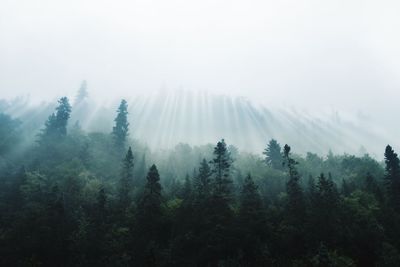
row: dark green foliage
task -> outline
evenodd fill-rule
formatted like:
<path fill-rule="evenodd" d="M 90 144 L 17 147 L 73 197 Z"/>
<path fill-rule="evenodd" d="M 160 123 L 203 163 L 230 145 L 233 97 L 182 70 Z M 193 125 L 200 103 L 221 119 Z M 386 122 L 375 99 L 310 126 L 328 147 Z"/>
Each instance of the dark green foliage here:
<path fill-rule="evenodd" d="M 291 148 L 287 145 L 285 145 L 284 150 L 284 156 L 285 164 L 288 170 L 289 178 L 286 187 L 288 201 L 287 199 L 287 211 L 288 217 L 295 224 L 304 222 L 305 216 L 305 202 L 302 188 L 300 182 L 301 177 L 296 168 L 297 162 L 290 156 L 290 152 Z"/>
<path fill-rule="evenodd" d="M 122 149 L 124 148 L 128 134 L 129 129 L 129 125 L 127 117 L 128 113 L 127 109 L 128 109 L 127 101 L 126 100 L 122 100 L 119 107 L 117 111 L 117 116 L 114 121 L 115 121 L 115 125 L 113 128 L 112 134 L 114 139 L 115 145 L 117 148 Z"/>
<path fill-rule="evenodd" d="M 265 156 L 265 162 L 273 168 L 278 169 L 282 169 L 283 160 L 281 148 L 280 144 L 274 139 L 271 139 L 268 144 L 266 149 L 265 149 L 263 153 Z"/>
<path fill-rule="evenodd" d="M 391 205 L 396 211 L 400 212 L 400 161 L 397 154 L 394 151 L 391 146 L 388 145 L 386 148 L 385 153 L 386 174 L 385 177 L 387 188 L 389 199 Z"/>
<path fill-rule="evenodd" d="M 232 161 L 224 139 L 222 139 L 217 145 L 214 149 L 214 158 L 211 162 L 212 167 L 212 171 L 214 175 L 213 186 L 213 190 L 214 196 L 227 200 L 231 197 L 232 181 L 230 177 L 231 173 L 230 174 L 230 169 Z"/>
<path fill-rule="evenodd" d="M 163 219 L 162 202 L 160 178 L 156 165 L 153 164 L 149 170 L 143 195 L 138 204 L 135 227 L 135 233 L 136 243 L 134 250 L 133 259 L 142 266 L 159 266 L 161 259 L 161 251 L 165 246 L 163 238 L 166 233 L 163 233 Z"/>
<path fill-rule="evenodd" d="M 112 135 L 97 132 L 87 133 L 78 124 L 68 129 L 69 116 L 71 109 L 66 98 L 62 98 L 54 114 L 50 116 L 40 137 L 39 145 L 32 143 L 23 148 L 21 139 L 28 135 L 20 122 L 4 114 L 0 114 L 0 266 L 320 266 L 398 266 L 400 257 L 399 158 L 389 145 L 385 152 L 385 162 L 380 163 L 367 155 L 361 157 L 329 154 L 325 157 L 312 153 L 303 156 L 292 154 L 289 146 L 285 146 L 282 154 L 278 144 L 271 141 L 266 155 L 270 166 L 266 166 L 264 157 L 239 151 L 233 146 L 228 147 L 222 139 L 215 147 L 209 145 L 194 147 L 181 143 L 171 150 L 152 151 L 138 141 L 128 138 L 127 103 L 122 101 Z M 134 154 L 127 144 L 133 144 L 138 161 L 134 163 Z M 158 168 L 154 165 L 148 170 L 146 161 L 157 162 Z M 302 177 L 310 177 L 304 182 Z"/>
<path fill-rule="evenodd" d="M 62 137 L 66 136 L 67 132 L 67 127 L 71 112 L 71 107 L 69 101 L 67 97 L 63 97 L 58 100 L 59 105 L 56 108 L 56 113 L 51 114 L 48 119 L 45 123 L 45 127 L 42 132 L 40 142 L 50 141 L 54 140 L 58 140 Z"/>
<path fill-rule="evenodd" d="M 204 199 L 204 198 L 209 196 L 211 191 L 211 177 L 212 173 L 209 165 L 205 158 L 203 160 L 200 165 L 198 174 L 195 178 L 194 184 L 195 192 L 198 198 L 200 199 Z"/>
<path fill-rule="evenodd" d="M 329 246 L 333 246 L 337 244 L 337 238 L 339 237 L 338 228 L 340 224 L 339 214 L 340 216 L 340 197 L 336 186 L 331 178 L 326 178 L 324 174 L 321 174 L 318 179 L 312 199 L 310 209 L 311 213 L 310 220 L 310 236 L 313 236 L 315 245 L 321 242 Z"/>
<path fill-rule="evenodd" d="M 286 144 L 284 147 L 284 161 L 288 171 L 289 179 L 286 185 L 287 201 L 285 207 L 285 224 L 282 225 L 285 238 L 284 239 L 284 246 L 288 246 L 288 254 L 293 257 L 298 257 L 304 254 L 305 249 L 304 245 L 305 239 L 306 206 L 303 190 L 300 183 L 300 179 L 301 177 L 296 168 L 297 162 L 291 157 L 290 152 L 291 148 Z"/>
<path fill-rule="evenodd" d="M 268 227 L 266 213 L 260 196 L 256 186 L 250 174 L 245 178 L 240 195 L 240 203 L 238 217 L 238 228 L 240 244 L 239 246 L 241 253 L 241 257 L 240 262 L 245 266 L 259 266 L 266 264 L 268 249 L 266 244 L 268 231 Z"/>
<path fill-rule="evenodd" d="M 118 195 L 120 204 L 120 207 L 124 210 L 129 206 L 132 199 L 132 196 L 131 196 L 133 188 L 133 175 L 134 161 L 133 163 L 134 157 L 130 146 L 129 148 L 126 155 L 124 161 L 123 159 L 123 164 L 121 173 L 121 177 L 119 183 L 119 191 Z"/>

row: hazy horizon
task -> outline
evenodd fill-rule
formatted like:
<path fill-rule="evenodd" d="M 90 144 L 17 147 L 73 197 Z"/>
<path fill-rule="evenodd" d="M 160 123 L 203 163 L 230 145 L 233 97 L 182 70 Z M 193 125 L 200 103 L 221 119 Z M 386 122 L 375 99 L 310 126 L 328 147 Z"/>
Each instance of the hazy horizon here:
<path fill-rule="evenodd" d="M 219 94 L 237 95 L 271 105 L 292 105 L 319 109 L 328 105 L 335 109 L 366 110 L 373 112 L 394 111 L 391 107 L 400 95 L 400 55 L 398 51 L 400 36 L 396 33 L 400 23 L 395 7 L 400 5 L 392 1 L 337 1 L 333 3 L 324 3 L 316 1 L 286 1 L 282 2 L 262 1 L 134 1 L 42 1 L 3 1 L 0 11 L 0 33 L 2 37 L 0 44 L 0 88 L 2 98 L 11 98 L 20 95 L 29 95 L 34 98 L 47 100 L 62 95 L 73 95 L 82 80 L 88 80 L 93 95 L 103 99 L 111 96 L 131 96 L 165 87 L 172 89 L 203 90 Z"/>

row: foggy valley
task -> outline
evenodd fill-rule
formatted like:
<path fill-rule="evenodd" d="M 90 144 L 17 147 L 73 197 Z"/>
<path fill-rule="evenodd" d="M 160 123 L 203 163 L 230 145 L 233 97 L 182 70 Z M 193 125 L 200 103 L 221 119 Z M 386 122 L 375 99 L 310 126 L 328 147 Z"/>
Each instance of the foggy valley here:
<path fill-rule="evenodd" d="M 400 91 L 400 66 L 399 3 L 391 0 L 306 1 L 230 0 L 151 0 L 68 0 L 1 0 L 0 5 L 0 266 L 11 267 L 99 266 L 180 267 L 282 267 L 400 267 L 400 127 L 398 123 Z"/>

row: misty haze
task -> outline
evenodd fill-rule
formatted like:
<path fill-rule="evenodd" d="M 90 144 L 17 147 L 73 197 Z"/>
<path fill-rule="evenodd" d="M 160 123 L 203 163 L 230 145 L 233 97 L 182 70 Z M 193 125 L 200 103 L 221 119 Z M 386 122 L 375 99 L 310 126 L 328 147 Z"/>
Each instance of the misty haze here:
<path fill-rule="evenodd" d="M 262 266 L 400 266 L 400 161 L 397 153 L 400 148 L 399 102 L 400 96 L 400 4 L 395 1 L 312 1 L 206 0 L 136 1 L 118 0 L 54 1 L 2 0 L 0 8 L 0 266 L 207 266 L 211 267 Z"/>

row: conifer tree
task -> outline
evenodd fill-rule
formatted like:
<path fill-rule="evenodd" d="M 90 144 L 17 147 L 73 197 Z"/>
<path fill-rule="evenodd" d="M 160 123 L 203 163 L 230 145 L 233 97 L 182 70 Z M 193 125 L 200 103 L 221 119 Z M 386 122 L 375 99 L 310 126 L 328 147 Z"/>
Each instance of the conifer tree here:
<path fill-rule="evenodd" d="M 291 148 L 286 144 L 284 147 L 284 161 L 287 168 L 288 169 L 289 179 L 286 185 L 287 201 L 285 209 L 286 234 L 286 242 L 285 246 L 289 246 L 287 252 L 291 257 L 300 257 L 304 252 L 305 233 L 306 211 L 305 202 L 303 190 L 300 184 L 300 179 L 301 177 L 296 168 L 297 163 L 290 155 Z"/>
<path fill-rule="evenodd" d="M 117 116 L 114 121 L 115 121 L 115 126 L 113 127 L 112 136 L 113 134 L 115 144 L 118 149 L 123 149 L 125 145 L 128 134 L 129 129 L 129 125 L 127 117 L 128 113 L 127 109 L 128 109 L 127 101 L 123 99 L 121 102 L 119 107 L 117 111 Z"/>
<path fill-rule="evenodd" d="M 71 112 L 71 107 L 69 101 L 67 97 L 63 97 L 58 100 L 59 105 L 56 108 L 56 112 L 50 115 L 48 119 L 45 123 L 45 128 L 40 136 L 43 138 L 52 138 L 59 139 L 67 134 L 67 127 Z"/>
<path fill-rule="evenodd" d="M 266 215 L 258 189 L 253 180 L 250 174 L 249 174 L 244 181 L 240 195 L 240 202 L 238 218 L 238 225 L 240 233 L 240 247 L 243 253 L 242 264 L 245 266 L 253 266 L 262 265 L 266 236 L 267 232 Z"/>
<path fill-rule="evenodd" d="M 83 80 L 75 98 L 74 105 L 74 106 L 78 105 L 84 101 L 88 96 L 89 95 L 87 89 L 87 83 L 85 79 L 84 82 Z"/>
<path fill-rule="evenodd" d="M 275 169 L 281 170 L 283 161 L 282 153 L 280 144 L 274 139 L 271 139 L 268 144 L 266 149 L 265 149 L 263 153 L 265 156 L 265 163 Z"/>
<path fill-rule="evenodd" d="M 291 218 L 298 222 L 304 220 L 305 210 L 305 203 L 304 199 L 303 190 L 300 184 L 300 179 L 301 177 L 296 168 L 297 163 L 290 155 L 291 147 L 285 144 L 284 149 L 284 157 L 285 163 L 288 169 L 289 177 L 286 187 L 288 197 L 287 208 Z"/>
<path fill-rule="evenodd" d="M 194 185 L 198 197 L 203 198 L 209 196 L 211 188 L 210 186 L 211 182 L 211 177 L 212 173 L 209 165 L 206 159 L 203 159 L 201 163 L 200 162 L 199 172 L 197 176 L 195 178 Z"/>
<path fill-rule="evenodd" d="M 392 206 L 395 210 L 400 212 L 400 162 L 398 156 L 394 151 L 390 145 L 387 145 L 385 152 L 385 159 L 386 169 L 385 167 L 386 172 L 385 177 L 387 189 L 389 200 Z"/>
<path fill-rule="evenodd" d="M 134 161 L 133 163 L 134 158 L 131 147 L 130 146 L 123 161 L 123 163 L 120 180 L 119 187 L 119 199 L 121 207 L 124 209 L 128 207 L 130 203 L 131 199 L 131 193 L 133 185 L 133 175 Z"/>
<path fill-rule="evenodd" d="M 218 145 L 214 149 L 214 158 L 211 162 L 212 166 L 213 166 L 212 171 L 214 175 L 214 193 L 220 196 L 220 197 L 229 199 L 231 197 L 231 193 L 232 181 L 230 177 L 230 169 L 232 161 L 224 139 L 216 144 Z"/>
<path fill-rule="evenodd" d="M 143 195 L 138 205 L 136 220 L 136 233 L 134 242 L 136 243 L 135 253 L 137 258 L 138 265 L 143 266 L 158 266 L 157 262 L 159 261 L 160 255 L 157 247 L 163 242 L 163 237 L 169 233 L 161 226 L 163 225 L 162 210 L 162 202 L 160 178 L 156 165 L 152 164 L 147 175 L 147 180 L 143 194 Z"/>
<path fill-rule="evenodd" d="M 311 204 L 311 209 L 312 215 L 310 219 L 312 222 L 313 235 L 315 235 L 317 240 L 315 242 L 323 241 L 328 245 L 333 245 L 337 236 L 336 234 L 340 223 L 338 215 L 339 213 L 339 204 L 340 198 L 339 193 L 336 186 L 331 177 L 326 178 L 323 172 L 318 178 L 318 180 L 313 200 Z"/>

